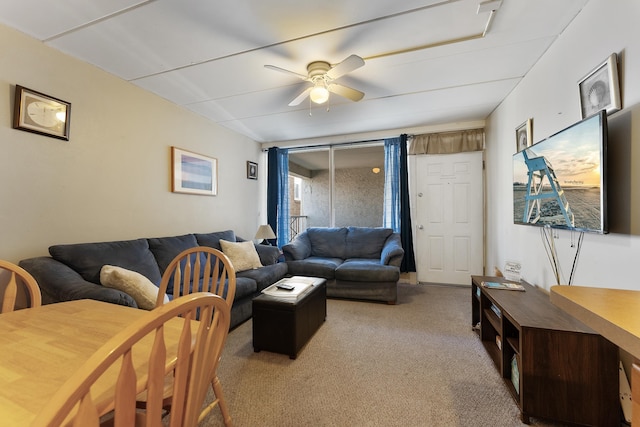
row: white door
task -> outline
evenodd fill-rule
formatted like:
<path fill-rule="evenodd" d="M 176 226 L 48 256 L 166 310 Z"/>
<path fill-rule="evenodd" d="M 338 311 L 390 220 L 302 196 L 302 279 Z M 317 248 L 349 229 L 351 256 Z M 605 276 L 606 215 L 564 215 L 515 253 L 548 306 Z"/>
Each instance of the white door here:
<path fill-rule="evenodd" d="M 439 155 L 419 155 L 416 160 L 416 198 L 415 233 L 418 282 L 424 282 L 459 284 L 470 284 L 470 275 L 483 275 L 483 211 L 483 189 L 482 152 Z"/>

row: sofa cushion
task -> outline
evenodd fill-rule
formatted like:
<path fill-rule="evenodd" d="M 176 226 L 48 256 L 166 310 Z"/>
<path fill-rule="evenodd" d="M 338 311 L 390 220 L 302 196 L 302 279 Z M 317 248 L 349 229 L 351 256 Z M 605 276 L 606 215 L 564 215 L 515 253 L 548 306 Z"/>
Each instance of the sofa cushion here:
<path fill-rule="evenodd" d="M 346 244 L 347 228 L 334 228 L 318 227 L 316 228 L 310 228 L 306 230 L 311 246 L 311 256 L 320 257 L 339 258 L 346 259 L 346 253 L 345 248 Z"/>
<path fill-rule="evenodd" d="M 265 266 L 271 265 L 277 263 L 280 259 L 282 255 L 281 251 L 279 250 L 277 246 L 259 244 L 254 246 L 255 247 L 260 259 L 262 265 Z"/>
<path fill-rule="evenodd" d="M 320 277 L 327 279 L 333 279 L 335 276 L 334 272 L 338 266 L 342 263 L 342 259 L 325 257 L 310 257 L 302 260 L 287 261 L 288 271 L 289 275 Z"/>
<path fill-rule="evenodd" d="M 382 250 L 387 238 L 393 233 L 393 229 L 385 228 L 353 227 L 348 227 L 348 232 L 346 238 L 345 258 L 359 258 L 380 260 Z"/>
<path fill-rule="evenodd" d="M 223 231 L 203 234 L 194 234 L 199 246 L 205 246 L 214 248 L 220 250 L 222 250 L 221 246 L 219 242 L 221 239 L 226 241 L 235 242 L 236 240 L 235 232 L 232 230 Z"/>
<path fill-rule="evenodd" d="M 336 268 L 335 275 L 336 280 L 359 282 L 398 282 L 400 275 L 399 269 L 395 266 L 381 265 L 378 260 L 362 259 L 348 259 Z"/>
<path fill-rule="evenodd" d="M 155 258 L 163 275 L 172 260 L 183 251 L 198 246 L 197 240 L 193 234 L 186 235 L 147 239 L 149 243 L 149 247 Z M 167 291 L 168 294 L 173 294 L 174 288 L 174 279 L 172 276 L 168 282 Z M 206 256 L 201 253 L 201 265 L 206 264 Z M 180 264 L 182 271 L 187 263 L 184 259 Z M 191 257 L 191 262 L 195 263 L 195 253 Z M 201 270 L 200 279 L 204 273 L 204 269 Z"/>
<path fill-rule="evenodd" d="M 254 295 L 258 292 L 256 281 L 250 278 L 246 277 L 236 277 L 236 291 L 234 297 L 234 301 L 242 299 L 246 297 Z"/>
<path fill-rule="evenodd" d="M 236 272 L 236 273 L 248 270 L 262 267 L 262 265 L 254 244 L 250 241 L 238 242 L 231 242 L 224 240 L 220 240 L 220 244 L 222 248 L 223 253 L 228 257 Z"/>
<path fill-rule="evenodd" d="M 49 253 L 54 259 L 67 265 L 77 272 L 86 280 L 96 284 L 100 284 L 100 271 L 103 265 L 107 264 L 121 267 L 138 272 L 156 284 L 160 284 L 161 276 L 159 268 L 146 239 L 137 239 L 135 240 L 106 242 L 56 245 L 49 247 Z"/>
<path fill-rule="evenodd" d="M 183 251 L 198 246 L 198 242 L 193 234 L 188 234 L 186 235 L 158 238 L 148 238 L 149 247 L 155 258 L 162 273 L 164 272 L 174 258 Z"/>
<path fill-rule="evenodd" d="M 247 270 L 237 273 L 237 277 L 251 278 L 256 282 L 258 291 L 261 291 L 267 287 L 281 279 L 286 275 L 288 270 L 287 263 L 277 263 L 262 267 L 262 268 Z"/>
<path fill-rule="evenodd" d="M 139 308 L 150 310 L 155 308 L 158 292 L 158 286 L 154 285 L 150 280 L 141 274 L 134 271 L 111 265 L 104 265 L 101 270 L 100 277 L 100 281 L 103 286 L 120 290 L 130 295 L 136 302 Z M 168 296 L 164 296 L 165 303 L 169 301 Z"/>

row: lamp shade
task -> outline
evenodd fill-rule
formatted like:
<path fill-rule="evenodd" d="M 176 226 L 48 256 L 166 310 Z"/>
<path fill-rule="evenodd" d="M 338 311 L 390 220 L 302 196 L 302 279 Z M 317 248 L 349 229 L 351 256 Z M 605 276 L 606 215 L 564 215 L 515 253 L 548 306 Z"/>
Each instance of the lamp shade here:
<path fill-rule="evenodd" d="M 277 237 L 276 236 L 270 225 L 266 224 L 264 225 L 260 225 L 256 233 L 255 238 L 256 239 L 274 239 Z"/>

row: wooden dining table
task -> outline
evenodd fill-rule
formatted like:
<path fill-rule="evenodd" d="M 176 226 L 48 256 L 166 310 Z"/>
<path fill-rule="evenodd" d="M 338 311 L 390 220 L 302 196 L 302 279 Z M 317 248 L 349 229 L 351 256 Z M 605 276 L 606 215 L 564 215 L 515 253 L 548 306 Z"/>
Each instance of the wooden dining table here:
<path fill-rule="evenodd" d="M 147 312 L 143 310 L 109 303 L 86 299 L 57 303 L 0 314 L 0 424 L 10 426 L 29 426 L 36 415 L 56 392 L 93 353 L 124 328 Z M 104 399 L 97 404 L 106 412 L 111 409 L 110 391 L 115 383 L 116 369 L 110 369 L 96 385 L 91 393 Z M 139 375 L 146 375 L 146 359 L 135 355 L 150 352 L 152 341 L 150 336 L 134 346 L 134 364 Z M 177 343 L 183 319 L 177 318 L 171 320 L 165 327 L 165 337 L 169 351 Z"/>

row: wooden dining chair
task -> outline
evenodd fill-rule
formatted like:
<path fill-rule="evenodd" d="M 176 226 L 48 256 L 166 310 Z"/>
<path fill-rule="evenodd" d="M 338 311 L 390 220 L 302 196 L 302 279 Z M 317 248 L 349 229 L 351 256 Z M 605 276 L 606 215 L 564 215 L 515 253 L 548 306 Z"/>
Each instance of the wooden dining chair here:
<path fill-rule="evenodd" d="M 198 418 L 209 386 L 213 361 L 219 358 L 228 334 L 230 315 L 228 304 L 219 296 L 208 293 L 194 293 L 174 300 L 149 312 L 105 343 L 58 391 L 42 409 L 31 425 L 51 427 L 65 425 L 76 427 L 99 426 L 99 414 L 113 407 L 113 418 L 109 420 L 116 427 L 130 427 L 135 425 L 162 426 L 165 385 L 164 379 L 173 372 L 171 409 L 169 427 L 190 427 L 198 425 Z M 179 323 L 179 339 L 168 339 L 168 322 L 177 320 L 179 316 L 184 318 Z M 146 391 L 147 406 L 144 412 L 136 410 L 136 397 L 142 390 Z M 114 384 L 107 387 L 112 393 L 99 392 L 93 388 L 100 380 L 103 384 Z M 143 340 L 147 343 L 145 353 L 135 347 Z M 141 374 L 134 367 L 134 359 L 137 366 L 145 366 L 149 369 Z"/>
<path fill-rule="evenodd" d="M 235 271 L 229 259 L 222 251 L 209 247 L 193 247 L 183 251 L 172 260 L 163 273 L 155 306 L 161 306 L 164 302 L 164 297 L 167 293 L 171 294 L 174 298 L 194 292 L 211 292 L 224 298 L 231 308 L 234 299 L 236 284 L 236 276 Z"/>
<path fill-rule="evenodd" d="M 231 308 L 234 299 L 236 286 L 236 277 L 235 270 L 228 257 L 221 251 L 214 248 L 201 246 L 187 249 L 176 256 L 168 266 L 163 274 L 158 294 L 156 306 L 164 305 L 164 297 L 171 284 L 173 298 L 193 292 L 203 291 L 210 292 L 223 297 Z M 211 384 L 215 398 L 209 405 L 201 411 L 201 420 L 217 405 L 221 412 L 226 427 L 232 426 L 232 421 L 217 372 L 220 359 L 218 358 L 212 368 Z M 145 406 L 141 401 L 141 406 Z"/>
<path fill-rule="evenodd" d="M 17 265 L 8 261 L 0 260 L 0 277 L 2 276 L 2 270 L 6 270 L 9 274 L 9 278 L 5 288 L 2 300 L 1 313 L 13 311 L 16 309 L 16 301 L 18 297 L 18 290 L 21 285 L 26 289 L 29 299 L 27 307 L 36 307 L 41 305 L 42 298 L 40 289 L 34 277 L 24 269 Z M 3 281 L 0 279 L 0 283 Z"/>

